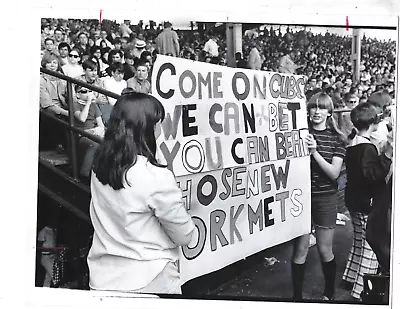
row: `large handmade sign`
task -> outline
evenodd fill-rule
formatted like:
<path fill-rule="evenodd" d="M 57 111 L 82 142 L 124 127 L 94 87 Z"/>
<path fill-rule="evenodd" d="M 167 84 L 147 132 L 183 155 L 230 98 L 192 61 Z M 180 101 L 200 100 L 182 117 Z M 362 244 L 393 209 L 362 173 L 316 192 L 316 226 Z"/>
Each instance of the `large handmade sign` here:
<path fill-rule="evenodd" d="M 304 140 L 308 132 L 303 77 L 269 72 L 237 69 L 159 55 L 154 65 L 152 76 L 152 94 L 162 102 L 166 111 L 166 116 L 157 135 L 158 156 L 174 173 L 183 192 L 184 201 L 197 227 L 192 243 L 182 249 L 180 264 L 182 283 L 194 278 L 217 270 L 269 247 L 283 243 L 310 231 L 310 170 L 309 155 Z"/>

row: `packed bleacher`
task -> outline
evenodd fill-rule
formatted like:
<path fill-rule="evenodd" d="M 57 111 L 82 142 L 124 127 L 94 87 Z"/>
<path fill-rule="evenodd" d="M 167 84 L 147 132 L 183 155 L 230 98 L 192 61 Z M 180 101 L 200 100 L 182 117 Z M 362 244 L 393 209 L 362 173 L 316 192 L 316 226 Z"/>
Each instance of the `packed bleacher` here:
<path fill-rule="evenodd" d="M 227 65 L 227 47 L 224 29 L 220 26 L 207 29 L 175 30 L 170 22 L 158 25 L 151 20 L 146 26 L 141 20 L 136 26 L 127 20 L 120 24 L 106 19 L 100 24 L 98 20 L 54 19 L 43 19 L 41 38 L 41 67 L 59 72 L 87 83 L 118 94 L 127 89 L 137 92 L 150 93 L 152 65 L 158 53 L 221 65 Z M 305 93 L 307 98 L 323 90 L 331 96 L 336 108 L 349 108 L 366 101 L 373 92 L 380 91 L 386 92 L 394 99 L 395 47 L 395 41 L 384 41 L 363 37 L 361 49 L 362 53 L 360 71 L 361 77 L 358 83 L 353 82 L 351 62 L 351 38 L 327 32 L 323 35 L 309 31 L 290 28 L 275 28 L 266 26 L 260 30 L 254 29 L 243 31 L 243 51 L 235 53 L 236 67 L 305 75 L 307 79 Z M 73 112 L 78 126 L 95 134 L 102 135 L 112 108 L 116 100 L 84 88 L 73 88 L 74 93 Z M 69 113 L 66 102 L 67 94 L 67 82 L 41 73 L 40 107 L 42 111 L 67 119 Z M 47 136 L 46 140 L 55 140 L 56 149 L 65 149 L 67 143 L 60 138 L 61 133 L 57 130 L 52 130 L 52 136 Z M 351 127 L 345 117 L 338 119 L 341 128 L 346 134 L 350 133 Z"/>
<path fill-rule="evenodd" d="M 112 77 L 110 66 L 117 61 L 123 64 L 124 81 L 136 76 L 138 63 L 146 64 L 148 73 L 145 79 L 150 81 L 152 63 L 158 53 L 223 65 L 227 65 L 227 50 L 224 32 L 211 30 L 206 33 L 195 30 L 191 31 L 173 30 L 169 22 L 162 26 L 152 22 L 143 27 L 143 22 L 132 26 L 129 21 L 119 24 L 105 19 L 101 24 L 96 20 L 70 20 L 42 19 L 42 56 L 46 53 L 55 53 L 59 58 L 59 70 L 72 77 L 83 75 L 83 63 L 89 59 L 96 64 L 98 78 Z M 344 94 L 351 91 L 361 100 L 366 100 L 371 93 L 377 90 L 385 90 L 394 98 L 395 53 L 396 41 L 382 41 L 364 37 L 362 41 L 361 76 L 359 83 L 352 83 L 351 54 L 351 38 L 330 33 L 314 34 L 310 31 L 303 30 L 295 32 L 288 27 L 285 33 L 266 27 L 261 31 L 247 31 L 243 37 L 243 54 L 236 54 L 238 67 L 275 71 L 279 70 L 283 57 L 290 58 L 295 67 L 292 73 L 306 75 L 308 79 L 307 92 L 322 89 L 342 90 L 340 94 L 334 94 L 336 104 L 344 106 Z M 137 91 L 149 91 L 148 84 L 142 89 L 134 82 Z"/>

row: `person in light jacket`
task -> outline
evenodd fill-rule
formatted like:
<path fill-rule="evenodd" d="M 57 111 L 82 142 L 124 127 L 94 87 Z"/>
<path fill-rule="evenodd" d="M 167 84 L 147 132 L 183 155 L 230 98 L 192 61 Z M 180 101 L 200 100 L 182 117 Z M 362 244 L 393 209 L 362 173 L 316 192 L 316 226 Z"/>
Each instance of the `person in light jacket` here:
<path fill-rule="evenodd" d="M 165 112 L 160 102 L 149 94 L 127 92 L 118 99 L 112 110 L 103 141 L 95 155 L 91 180 L 91 194 L 90 215 L 94 229 L 93 243 L 88 255 L 89 277 L 89 285 L 92 290 L 114 291 L 140 293 L 181 294 L 180 277 L 178 263 L 180 246 L 189 245 L 195 226 L 183 203 L 182 194 L 172 172 L 164 166 L 158 163 L 155 157 L 156 149 L 155 129 L 164 118 Z"/>

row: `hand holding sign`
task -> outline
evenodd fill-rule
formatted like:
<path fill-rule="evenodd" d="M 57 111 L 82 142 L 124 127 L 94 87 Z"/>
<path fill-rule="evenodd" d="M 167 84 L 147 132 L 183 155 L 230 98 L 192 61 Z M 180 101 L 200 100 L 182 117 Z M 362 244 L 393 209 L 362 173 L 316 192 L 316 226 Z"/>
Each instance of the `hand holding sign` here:
<path fill-rule="evenodd" d="M 306 137 L 306 143 L 309 149 L 309 152 L 312 154 L 316 152 L 317 144 L 316 140 L 315 140 L 313 135 L 312 134 L 308 134 Z"/>

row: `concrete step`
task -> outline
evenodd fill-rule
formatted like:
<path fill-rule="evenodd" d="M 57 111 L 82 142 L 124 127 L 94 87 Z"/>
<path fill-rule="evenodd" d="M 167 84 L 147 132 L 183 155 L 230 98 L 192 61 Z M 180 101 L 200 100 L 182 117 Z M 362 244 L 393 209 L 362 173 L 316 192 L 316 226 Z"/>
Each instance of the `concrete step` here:
<path fill-rule="evenodd" d="M 69 162 L 68 155 L 64 152 L 62 152 L 54 150 L 48 150 L 44 151 L 40 151 L 39 154 L 39 158 L 55 166 L 65 165 L 69 164 Z"/>

